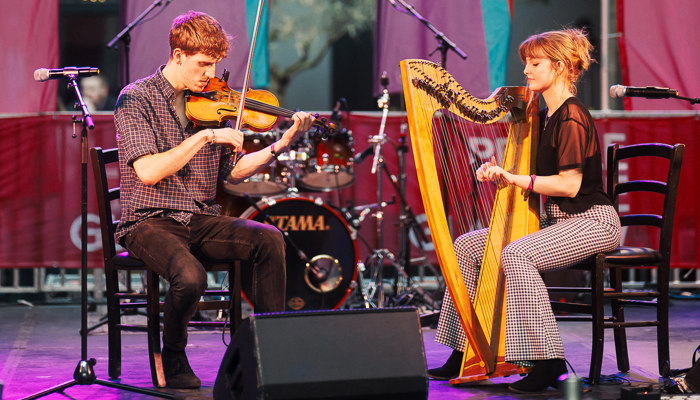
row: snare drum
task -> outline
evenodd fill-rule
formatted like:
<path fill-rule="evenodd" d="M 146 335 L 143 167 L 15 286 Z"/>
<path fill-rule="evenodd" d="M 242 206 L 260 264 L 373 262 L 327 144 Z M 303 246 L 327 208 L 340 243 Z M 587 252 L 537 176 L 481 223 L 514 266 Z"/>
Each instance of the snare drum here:
<path fill-rule="evenodd" d="M 224 182 L 224 190 L 232 194 L 240 196 L 247 194 L 253 196 L 270 196 L 283 193 L 287 188 L 287 175 L 284 170 L 283 166 L 276 162 L 269 166 L 240 183 L 234 184 L 227 181 Z M 263 149 L 276 141 L 276 134 L 273 132 L 265 132 L 261 133 L 253 132 L 245 132 L 243 147 L 243 153 L 251 153 Z"/>
<path fill-rule="evenodd" d="M 319 191 L 329 191 L 344 188 L 354 183 L 353 160 L 354 153 L 352 133 L 346 130 L 325 139 L 319 134 L 313 134 L 308 138 L 311 146 L 308 159 L 301 173 L 299 180 L 302 186 L 310 190 Z"/>

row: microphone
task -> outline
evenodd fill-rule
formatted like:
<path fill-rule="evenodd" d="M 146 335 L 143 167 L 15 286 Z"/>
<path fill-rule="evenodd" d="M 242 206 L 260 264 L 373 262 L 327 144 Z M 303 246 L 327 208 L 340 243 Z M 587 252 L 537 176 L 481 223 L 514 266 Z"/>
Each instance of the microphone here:
<path fill-rule="evenodd" d="M 89 67 L 78 67 L 71 66 L 63 68 L 51 69 L 41 68 L 34 71 L 34 78 L 36 81 L 43 82 L 52 79 L 57 79 L 70 76 L 83 77 L 93 76 L 99 74 L 99 68 Z"/>
<path fill-rule="evenodd" d="M 324 282 L 328 279 L 329 275 L 329 271 L 325 268 L 321 268 L 314 262 L 310 261 L 307 265 L 309 267 L 309 271 L 311 275 L 310 277 L 314 279 L 316 283 L 320 284 Z"/>
<path fill-rule="evenodd" d="M 643 87 L 630 87 L 619 85 L 614 85 L 610 87 L 610 95 L 612 98 L 631 97 L 642 97 L 650 99 L 660 99 L 674 97 L 678 97 L 678 91 L 674 89 L 655 87 L 651 86 Z"/>
<path fill-rule="evenodd" d="M 364 150 L 360 153 L 355 156 L 353 160 L 355 164 L 359 164 L 360 163 L 371 154 L 373 154 L 373 146 L 371 145 Z"/>

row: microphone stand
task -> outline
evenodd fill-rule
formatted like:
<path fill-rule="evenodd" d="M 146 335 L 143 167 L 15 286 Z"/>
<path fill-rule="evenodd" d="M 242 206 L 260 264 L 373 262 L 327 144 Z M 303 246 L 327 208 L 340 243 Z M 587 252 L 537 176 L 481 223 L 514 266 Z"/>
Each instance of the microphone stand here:
<path fill-rule="evenodd" d="M 446 68 L 447 51 L 452 50 L 463 59 L 467 59 L 467 54 L 441 32 L 434 27 L 430 22 L 417 12 L 414 7 L 402 0 L 390 0 L 390 3 L 398 10 L 402 12 L 411 14 L 428 28 L 432 32 L 433 32 L 438 42 L 438 48 L 429 54 L 432 55 L 435 51 L 440 50 L 441 54 L 441 67 Z M 399 9 L 396 3 L 400 4 L 405 9 L 403 10 Z"/>
<path fill-rule="evenodd" d="M 121 40 L 124 45 L 124 64 L 125 62 L 124 73 L 125 81 L 122 86 L 125 86 L 131 82 L 130 77 L 130 67 L 129 60 L 130 44 L 131 40 L 130 31 L 135 27 L 154 9 L 162 4 L 163 0 L 155 0 L 153 3 L 130 23 L 107 44 L 107 48 L 111 48 L 115 47 L 116 43 Z M 167 0 L 165 7 L 173 0 Z"/>
<path fill-rule="evenodd" d="M 377 168 L 382 168 L 384 164 L 384 160 L 382 154 L 382 146 L 387 140 L 384 130 L 389 108 L 388 78 L 384 71 L 381 78 L 382 86 L 384 87 L 382 96 L 377 100 L 377 104 L 382 110 L 382 116 L 379 133 L 369 138 L 369 142 L 374 145 L 374 157 L 371 172 L 377 176 L 377 206 L 375 214 L 376 222 L 377 245 L 368 261 L 370 272 L 370 281 L 363 293 L 363 297 L 365 304 L 365 308 L 375 307 L 378 308 L 384 307 L 385 300 L 383 286 L 383 269 L 384 259 L 388 258 L 395 269 L 400 270 L 400 266 L 396 261 L 396 257 L 388 249 L 384 248 L 383 239 L 383 229 L 384 217 L 383 210 L 384 206 L 392 203 L 387 203 L 383 202 L 382 176 L 381 173 L 376 174 Z M 373 301 L 376 294 L 376 302 Z"/>
<path fill-rule="evenodd" d="M 694 98 L 686 97 L 678 95 L 674 95 L 676 96 L 671 96 L 673 97 L 681 100 L 685 100 L 689 102 L 691 105 L 700 103 L 700 98 Z"/>
<path fill-rule="evenodd" d="M 82 113 L 82 118 L 73 115 L 73 124 L 82 123 L 80 150 L 81 164 L 81 271 L 80 275 L 81 283 L 81 358 L 73 374 L 73 380 L 55 386 L 25 398 L 24 400 L 36 399 L 57 392 L 62 392 L 66 389 L 75 385 L 88 385 L 95 384 L 163 398 L 174 399 L 176 395 L 145 389 L 105 380 L 97 379 L 93 367 L 96 363 L 95 358 L 87 359 L 87 314 L 88 302 L 87 279 L 87 185 L 88 141 L 88 129 L 93 130 L 95 125 L 81 94 L 77 81 L 78 74 L 67 75 L 68 87 L 74 89 L 78 100 L 75 107 L 80 109 Z"/>

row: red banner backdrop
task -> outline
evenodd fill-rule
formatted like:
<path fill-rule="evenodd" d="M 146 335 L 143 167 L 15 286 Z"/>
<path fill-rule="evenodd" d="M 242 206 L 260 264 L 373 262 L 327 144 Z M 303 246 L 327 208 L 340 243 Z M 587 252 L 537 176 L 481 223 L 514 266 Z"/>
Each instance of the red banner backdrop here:
<path fill-rule="evenodd" d="M 72 139 L 71 114 L 46 115 L 0 118 L 0 154 L 2 160 L 0 178 L 0 268 L 58 267 L 75 268 L 80 267 L 80 137 Z M 694 268 L 700 265 L 697 215 L 700 207 L 693 177 L 700 151 L 695 142 L 700 135 L 700 122 L 696 115 L 643 117 L 626 114 L 621 116 L 597 118 L 596 122 L 602 146 L 612 143 L 629 144 L 647 142 L 682 143 L 687 144 L 681 178 L 674 236 L 673 267 Z M 355 183 L 345 189 L 325 193 L 300 191 L 302 197 L 320 197 L 327 203 L 339 208 L 371 204 L 377 201 L 377 176 L 371 172 L 373 159 L 372 154 L 354 167 Z M 344 123 L 353 131 L 354 153 L 358 153 L 369 146 L 369 137 L 378 133 L 381 119 L 378 114 L 353 114 Z M 403 133 L 408 136 L 404 115 L 389 116 L 385 130 L 390 140 L 382 148 L 388 171 L 394 176 L 399 173 L 396 148 Z M 102 266 L 99 228 L 91 170 L 89 176 L 88 262 L 90 267 Z M 408 137 L 409 152 L 406 156 L 407 198 L 425 234 L 430 238 L 422 206 Z M 96 129 L 89 133 L 89 145 L 107 148 L 116 146 L 112 114 L 95 115 Z M 378 245 L 376 220 L 369 213 L 359 227 L 357 240 L 361 261 Z M 398 256 L 398 205 L 385 207 L 383 246 Z M 484 159 L 489 159 L 499 144 L 482 143 L 474 151 Z M 383 200 L 390 201 L 395 192 L 385 173 L 382 178 Z M 630 176 L 645 168 L 654 170 L 654 165 L 630 166 Z M 419 255 L 417 248 L 412 246 L 413 257 Z M 239 216 L 244 208 L 231 213 Z"/>
<path fill-rule="evenodd" d="M 633 86 L 657 86 L 677 89 L 680 96 L 695 98 L 699 96 L 700 88 L 700 75 L 695 72 L 700 61 L 700 46 L 697 41 L 700 31 L 697 22 L 700 18 L 700 6 L 696 0 L 621 0 L 616 2 L 617 10 L 618 42 L 623 85 Z M 688 101 L 671 99 L 664 101 L 652 99 L 626 97 L 624 100 L 625 110 L 698 110 L 697 106 L 691 105 Z"/>
<path fill-rule="evenodd" d="M 40 68 L 57 68 L 59 60 L 59 0 L 28 0 L 22 1 L 0 0 L 0 6 L 5 17 L 0 25 L 0 54 L 4 54 L 3 61 L 0 65 L 0 77 L 4 93 L 13 93 L 22 95 L 0 96 L 0 110 L 4 113 L 21 113 L 56 110 L 56 104 L 58 81 L 38 83 L 33 80 L 33 71 Z"/>

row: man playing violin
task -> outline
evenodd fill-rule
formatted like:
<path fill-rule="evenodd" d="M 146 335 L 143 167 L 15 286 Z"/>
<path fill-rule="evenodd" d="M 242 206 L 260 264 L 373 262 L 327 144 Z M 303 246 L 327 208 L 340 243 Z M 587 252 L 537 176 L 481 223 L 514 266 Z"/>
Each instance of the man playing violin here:
<path fill-rule="evenodd" d="M 215 65 L 228 54 L 230 38 L 215 19 L 204 13 L 190 11 L 175 18 L 169 35 L 170 55 L 168 62 L 152 75 L 130 84 L 121 91 L 115 111 L 121 181 L 121 219 L 116 232 L 116 240 L 171 284 L 165 300 L 162 360 L 166 383 L 170 388 L 198 388 L 201 383 L 190 367 L 185 352 L 187 341 L 187 326 L 207 285 L 207 274 L 198 258 L 224 262 L 242 260 L 242 284 L 249 287 L 256 312 L 283 311 L 285 306 L 285 245 L 282 235 L 276 228 L 250 220 L 219 215 L 221 207 L 215 202 L 217 179 L 227 179 L 235 183 L 241 181 L 263 169 L 280 153 L 312 126 L 314 119 L 308 113 L 298 112 L 293 115 L 291 127 L 272 145 L 253 153 L 241 155 L 244 133 L 230 128 L 196 130 L 185 114 L 185 91 L 201 92 L 215 73 Z"/>

